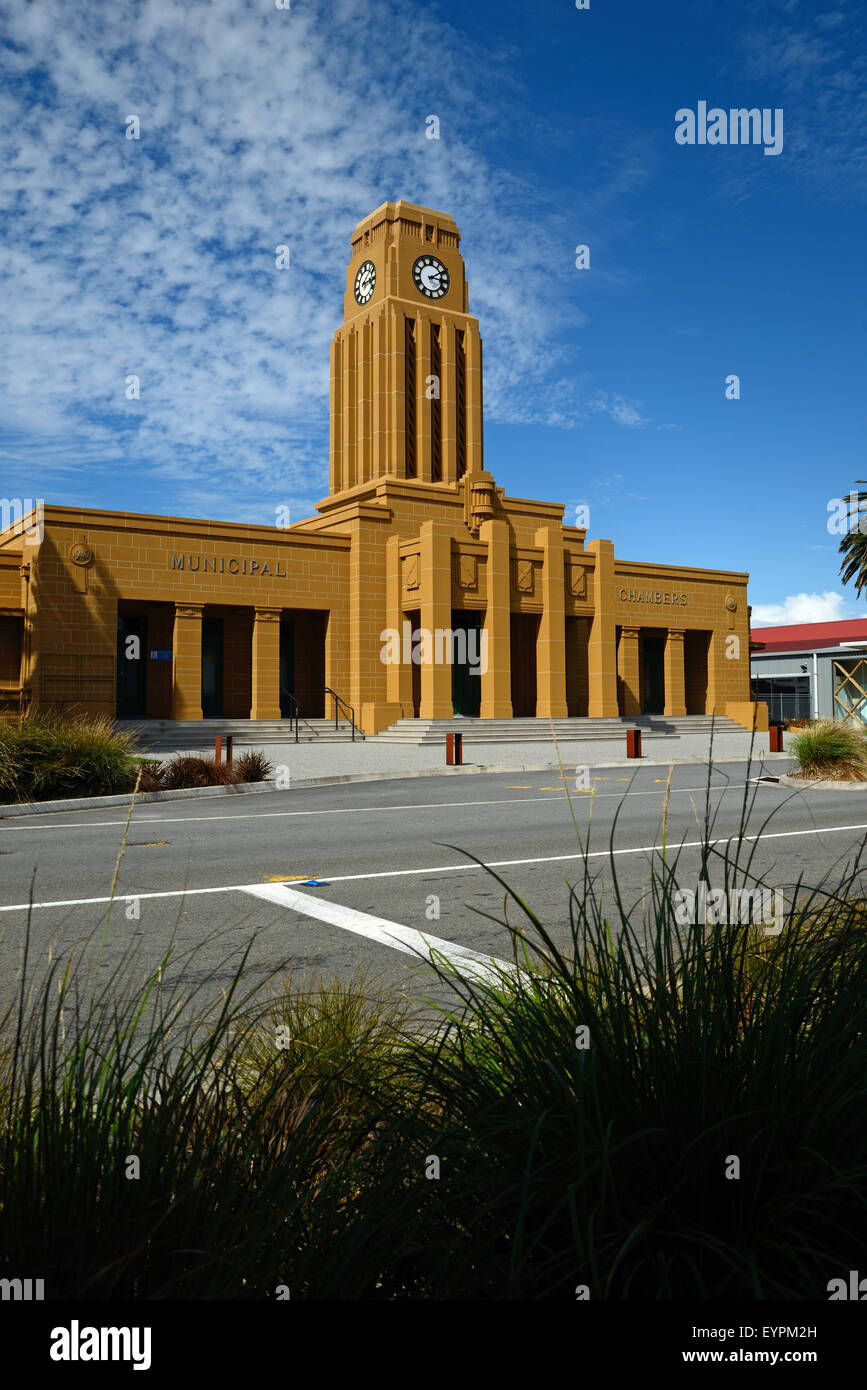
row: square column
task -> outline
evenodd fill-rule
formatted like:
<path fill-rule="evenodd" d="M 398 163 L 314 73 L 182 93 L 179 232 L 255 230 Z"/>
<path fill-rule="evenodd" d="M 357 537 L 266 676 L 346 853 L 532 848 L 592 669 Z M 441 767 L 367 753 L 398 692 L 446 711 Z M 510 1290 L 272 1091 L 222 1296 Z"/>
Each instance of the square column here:
<path fill-rule="evenodd" d="M 404 648 L 404 617 L 401 600 L 400 551 L 402 538 L 398 536 L 391 536 L 386 543 L 386 628 L 398 634 L 399 660 L 386 664 L 386 702 L 401 709 L 395 718 L 412 717 L 413 708 L 412 689 L 412 666 L 403 662 Z M 411 637 L 406 646 L 411 650 Z"/>
<path fill-rule="evenodd" d="M 487 545 L 487 584 L 484 629 L 487 645 L 487 670 L 481 673 L 481 691 L 480 718 L 512 718 L 511 687 L 510 536 L 508 522 L 501 520 L 491 520 L 482 523 L 479 529 L 479 539 Z"/>
<path fill-rule="evenodd" d="M 420 718 L 451 718 L 453 714 L 452 685 L 452 667 L 447 661 L 436 662 L 436 630 L 451 630 L 451 530 L 442 523 L 430 521 L 422 524 L 420 531 L 420 622 L 423 635 L 422 642 Z"/>
<path fill-rule="evenodd" d="M 622 683 L 623 715 L 629 717 L 642 713 L 642 704 L 640 682 L 640 670 L 639 647 L 640 629 L 632 627 L 622 627 L 618 650 L 618 674 Z M 666 679 L 666 691 L 669 686 Z"/>
<path fill-rule="evenodd" d="M 537 641 L 537 691 L 536 716 L 562 718 L 569 716 L 566 693 L 565 644 L 565 572 L 563 531 L 559 525 L 555 527 L 541 527 L 535 533 L 534 544 L 543 551 L 542 590 L 543 607 Z"/>
<path fill-rule="evenodd" d="M 664 649 L 664 676 L 665 692 L 664 715 L 673 716 L 681 716 L 686 715 L 684 663 L 684 631 L 669 628 Z"/>
<path fill-rule="evenodd" d="M 619 713 L 617 694 L 617 662 L 614 608 L 615 581 L 614 576 L 614 549 L 612 541 L 599 539 L 586 544 L 587 553 L 595 555 L 594 582 L 593 586 L 594 606 L 588 645 L 588 717 L 617 717 Z"/>
<path fill-rule="evenodd" d="M 173 658 L 171 718 L 178 720 L 202 720 L 202 624 L 203 604 L 175 603 L 173 638 Z"/>
<path fill-rule="evenodd" d="M 280 699 L 280 627 L 281 609 L 273 608 L 255 607 L 252 640 L 252 701 L 250 719 L 280 720 L 281 716 Z"/>

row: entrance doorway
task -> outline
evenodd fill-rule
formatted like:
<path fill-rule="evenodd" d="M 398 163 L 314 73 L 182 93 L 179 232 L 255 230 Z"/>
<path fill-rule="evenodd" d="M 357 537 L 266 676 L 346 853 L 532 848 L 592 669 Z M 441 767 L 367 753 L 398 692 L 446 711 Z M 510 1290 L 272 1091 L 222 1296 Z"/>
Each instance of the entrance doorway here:
<path fill-rule="evenodd" d="M 144 717 L 146 713 L 146 665 L 148 657 L 147 638 L 147 614 L 118 614 L 117 625 L 117 718 L 133 718 Z M 130 638 L 137 639 L 131 643 Z"/>
<path fill-rule="evenodd" d="M 453 642 L 452 679 L 453 714 L 466 717 L 479 717 L 481 698 L 480 658 L 481 654 L 481 634 L 483 614 L 479 611 L 463 610 L 452 610 L 451 617 L 452 633 L 464 633 L 464 638 Z"/>
<path fill-rule="evenodd" d="M 643 671 L 643 714 L 660 714 L 664 713 L 665 695 L 664 670 L 664 655 L 665 639 L 661 637 L 644 637 L 642 643 Z"/>
<path fill-rule="evenodd" d="M 202 710 L 204 718 L 217 717 L 223 715 L 223 649 L 224 645 L 223 618 L 203 618 L 202 627 Z"/>
<path fill-rule="evenodd" d="M 325 610 L 288 609 L 281 618 L 279 672 L 281 718 L 288 718 L 296 712 L 306 719 L 323 718 L 326 714 L 325 675 L 325 646 L 329 612 Z M 297 710 L 288 696 L 293 697 L 298 706 Z M 332 712 L 330 697 L 328 712 Z"/>
<path fill-rule="evenodd" d="M 540 619 L 539 615 L 511 613 L 511 693 L 513 717 L 536 717 L 537 682 L 536 649 Z"/>
<path fill-rule="evenodd" d="M 295 661 L 295 643 L 294 624 L 291 620 L 283 618 L 280 623 L 279 679 L 280 689 L 279 693 L 281 718 L 291 718 L 294 712 L 293 702 L 295 679 L 294 669 Z"/>

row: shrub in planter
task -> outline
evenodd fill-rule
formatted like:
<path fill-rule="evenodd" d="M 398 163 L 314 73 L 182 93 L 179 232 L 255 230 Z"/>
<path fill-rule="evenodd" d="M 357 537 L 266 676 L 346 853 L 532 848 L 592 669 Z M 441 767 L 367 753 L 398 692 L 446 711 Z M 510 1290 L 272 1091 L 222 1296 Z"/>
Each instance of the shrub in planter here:
<path fill-rule="evenodd" d="M 154 792 L 163 790 L 165 786 L 163 764 L 157 761 L 142 763 L 141 774 L 138 786 L 139 793 Z"/>
<path fill-rule="evenodd" d="M 218 765 L 214 761 L 191 755 L 177 755 L 163 766 L 163 786 L 168 789 L 194 788 L 221 785 L 235 780 L 231 770 L 224 765 Z"/>
<path fill-rule="evenodd" d="M 272 776 L 273 767 L 260 750 L 251 750 L 244 753 L 235 760 L 234 765 L 237 775 L 237 780 L 241 782 L 263 782 Z"/>
<path fill-rule="evenodd" d="M 831 720 L 818 720 L 813 722 L 792 740 L 790 750 L 797 762 L 799 771 L 795 774 L 804 778 L 859 781 L 867 781 L 867 741 L 862 730 Z"/>

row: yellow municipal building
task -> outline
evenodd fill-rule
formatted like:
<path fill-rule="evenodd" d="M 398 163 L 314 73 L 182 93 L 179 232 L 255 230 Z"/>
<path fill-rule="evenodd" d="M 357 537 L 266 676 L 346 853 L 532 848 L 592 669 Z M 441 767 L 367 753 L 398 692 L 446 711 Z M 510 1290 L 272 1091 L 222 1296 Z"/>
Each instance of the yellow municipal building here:
<path fill-rule="evenodd" d="M 745 727 L 767 728 L 767 707 L 750 702 L 747 574 L 619 560 L 609 539 L 585 542 L 585 529 L 563 524 L 563 505 L 506 496 L 483 461 L 482 341 L 469 302 L 458 228 L 450 216 L 408 202 L 385 203 L 358 224 L 352 237 L 342 322 L 331 347 L 329 494 L 312 517 L 285 528 L 48 505 L 10 521 L 0 533 L 0 707 L 7 711 L 56 707 L 128 717 L 191 721 L 211 717 L 276 721 L 298 710 L 311 719 L 326 714 L 326 691 L 338 694 L 366 734 L 375 734 L 402 718 L 486 718 L 723 714 Z M 484 637 L 485 659 L 472 670 L 452 641 L 452 661 L 414 640 L 419 633 Z M 414 637 L 388 644 L 385 633 Z"/>

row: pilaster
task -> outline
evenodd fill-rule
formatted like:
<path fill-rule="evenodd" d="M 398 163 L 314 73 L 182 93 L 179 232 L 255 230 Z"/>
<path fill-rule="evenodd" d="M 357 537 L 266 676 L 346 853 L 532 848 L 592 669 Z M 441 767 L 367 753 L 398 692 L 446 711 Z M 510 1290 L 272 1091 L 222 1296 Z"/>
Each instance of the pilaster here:
<path fill-rule="evenodd" d="M 202 704 L 202 627 L 203 605 L 175 602 L 173 637 L 173 660 L 172 719 L 195 721 L 203 719 Z"/>
<path fill-rule="evenodd" d="M 546 526 L 535 531 L 534 543 L 543 551 L 542 584 L 542 597 L 543 605 L 537 642 L 537 716 L 557 718 L 567 717 L 565 650 L 565 580 L 564 541 L 561 527 Z"/>

